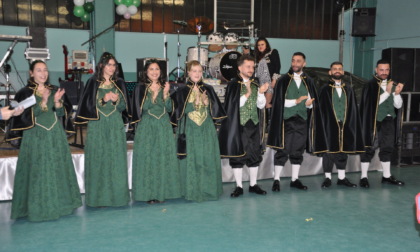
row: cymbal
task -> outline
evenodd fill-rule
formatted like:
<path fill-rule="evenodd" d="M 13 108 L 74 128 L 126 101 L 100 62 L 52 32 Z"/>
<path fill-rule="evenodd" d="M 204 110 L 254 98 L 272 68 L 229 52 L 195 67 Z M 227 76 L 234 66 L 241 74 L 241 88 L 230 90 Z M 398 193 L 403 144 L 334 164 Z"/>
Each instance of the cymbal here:
<path fill-rule="evenodd" d="M 204 16 L 197 16 L 199 17 L 195 17 L 187 21 L 187 25 L 189 29 L 190 30 L 196 33 L 202 32 L 200 33 L 206 33 L 212 31 L 214 27 L 213 21 L 210 19 Z"/>
<path fill-rule="evenodd" d="M 254 24 L 254 23 L 253 21 L 243 20 L 241 21 L 243 22 L 237 23 L 232 25 L 232 27 L 237 27 L 248 26 Z"/>
<path fill-rule="evenodd" d="M 246 41 L 249 41 L 249 38 L 242 37 L 237 40 L 242 43 Z"/>
<path fill-rule="evenodd" d="M 187 22 L 182 20 L 173 20 L 173 23 L 176 24 L 180 25 L 184 27 L 188 26 L 187 25 Z"/>

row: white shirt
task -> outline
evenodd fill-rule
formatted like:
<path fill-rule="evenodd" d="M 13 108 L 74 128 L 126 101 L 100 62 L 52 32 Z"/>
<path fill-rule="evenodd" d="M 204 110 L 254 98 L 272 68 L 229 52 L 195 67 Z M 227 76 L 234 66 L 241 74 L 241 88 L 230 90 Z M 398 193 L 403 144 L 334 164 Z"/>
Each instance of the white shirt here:
<path fill-rule="evenodd" d="M 266 103 L 266 99 L 264 94 L 257 91 L 258 95 L 256 104 L 259 109 L 263 109 L 265 107 Z M 242 95 L 240 98 L 240 107 L 243 107 L 248 99 L 245 95 Z M 244 84 L 249 82 L 249 79 L 243 79 Z"/>
<path fill-rule="evenodd" d="M 301 77 L 302 71 L 300 74 L 296 74 L 296 73 L 293 74 L 293 78 L 296 83 L 298 90 L 300 86 L 302 81 Z M 297 105 L 296 103 L 296 99 L 285 99 L 285 107 L 292 107 Z M 310 106 L 305 106 L 310 109 L 312 108 L 312 103 Z M 307 95 L 309 100 L 311 97 L 309 93 Z M 307 101 L 303 101 L 301 102 L 305 102 Z"/>
<path fill-rule="evenodd" d="M 334 90 L 336 90 L 339 97 L 341 98 L 342 93 L 341 82 L 341 81 L 339 82 L 335 82 L 335 85 L 334 85 L 336 89 Z"/>
<path fill-rule="evenodd" d="M 384 92 L 384 93 L 380 95 L 379 105 L 380 104 L 382 104 L 390 95 L 387 91 L 386 93 L 387 82 L 388 84 L 387 80 L 383 80 L 381 83 L 381 87 Z M 396 95 L 394 91 L 392 94 L 394 99 L 394 106 L 396 109 L 400 109 L 402 106 L 403 102 L 402 98 L 400 94 Z M 389 113 L 388 116 L 390 116 Z"/>

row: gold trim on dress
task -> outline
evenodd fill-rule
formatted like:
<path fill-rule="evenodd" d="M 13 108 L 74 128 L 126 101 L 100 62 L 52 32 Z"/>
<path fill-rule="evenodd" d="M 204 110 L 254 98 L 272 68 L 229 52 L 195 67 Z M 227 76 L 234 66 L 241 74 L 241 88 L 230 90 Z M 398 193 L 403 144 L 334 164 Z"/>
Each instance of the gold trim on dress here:
<path fill-rule="evenodd" d="M 36 122 L 36 117 L 35 120 L 35 124 L 43 128 L 48 131 L 50 131 L 56 124 L 58 120 L 57 117 L 56 113 L 54 111 L 55 120 L 53 124 L 49 128 L 43 125 Z"/>

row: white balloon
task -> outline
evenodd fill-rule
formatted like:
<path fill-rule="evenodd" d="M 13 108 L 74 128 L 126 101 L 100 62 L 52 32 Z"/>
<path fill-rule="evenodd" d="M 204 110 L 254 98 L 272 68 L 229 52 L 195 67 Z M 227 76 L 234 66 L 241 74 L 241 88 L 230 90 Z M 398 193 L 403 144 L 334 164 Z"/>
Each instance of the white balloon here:
<path fill-rule="evenodd" d="M 125 20 L 126 19 L 130 19 L 131 16 L 130 13 L 126 12 L 124 15 Z"/>
<path fill-rule="evenodd" d="M 77 6 L 83 6 L 85 1 L 83 0 L 74 0 L 74 4 Z"/>
<path fill-rule="evenodd" d="M 132 14 L 130 15 L 135 15 L 136 14 L 138 10 L 136 6 L 132 5 L 128 7 L 128 13 Z"/>
<path fill-rule="evenodd" d="M 119 15 L 124 15 L 128 10 L 127 6 L 123 4 L 119 4 L 121 5 L 118 5 L 116 9 L 116 13 Z"/>

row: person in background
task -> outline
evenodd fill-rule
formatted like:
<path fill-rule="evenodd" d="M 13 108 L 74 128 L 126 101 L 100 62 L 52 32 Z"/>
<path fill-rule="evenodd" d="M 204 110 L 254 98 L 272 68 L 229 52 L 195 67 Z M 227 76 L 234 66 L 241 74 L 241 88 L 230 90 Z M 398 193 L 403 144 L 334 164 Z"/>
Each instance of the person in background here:
<path fill-rule="evenodd" d="M 273 93 L 273 89 L 277 81 L 280 77 L 280 73 L 281 65 L 280 57 L 277 49 L 271 49 L 270 45 L 268 41 L 265 37 L 260 37 L 256 43 L 256 49 L 254 53 L 255 55 L 257 66 L 256 73 L 256 77 L 258 77 L 260 85 L 267 83 L 270 83 L 268 90 L 265 94 L 266 100 L 266 106 L 267 122 L 267 130 L 270 125 L 271 113 L 272 104 L 271 104 Z"/>

